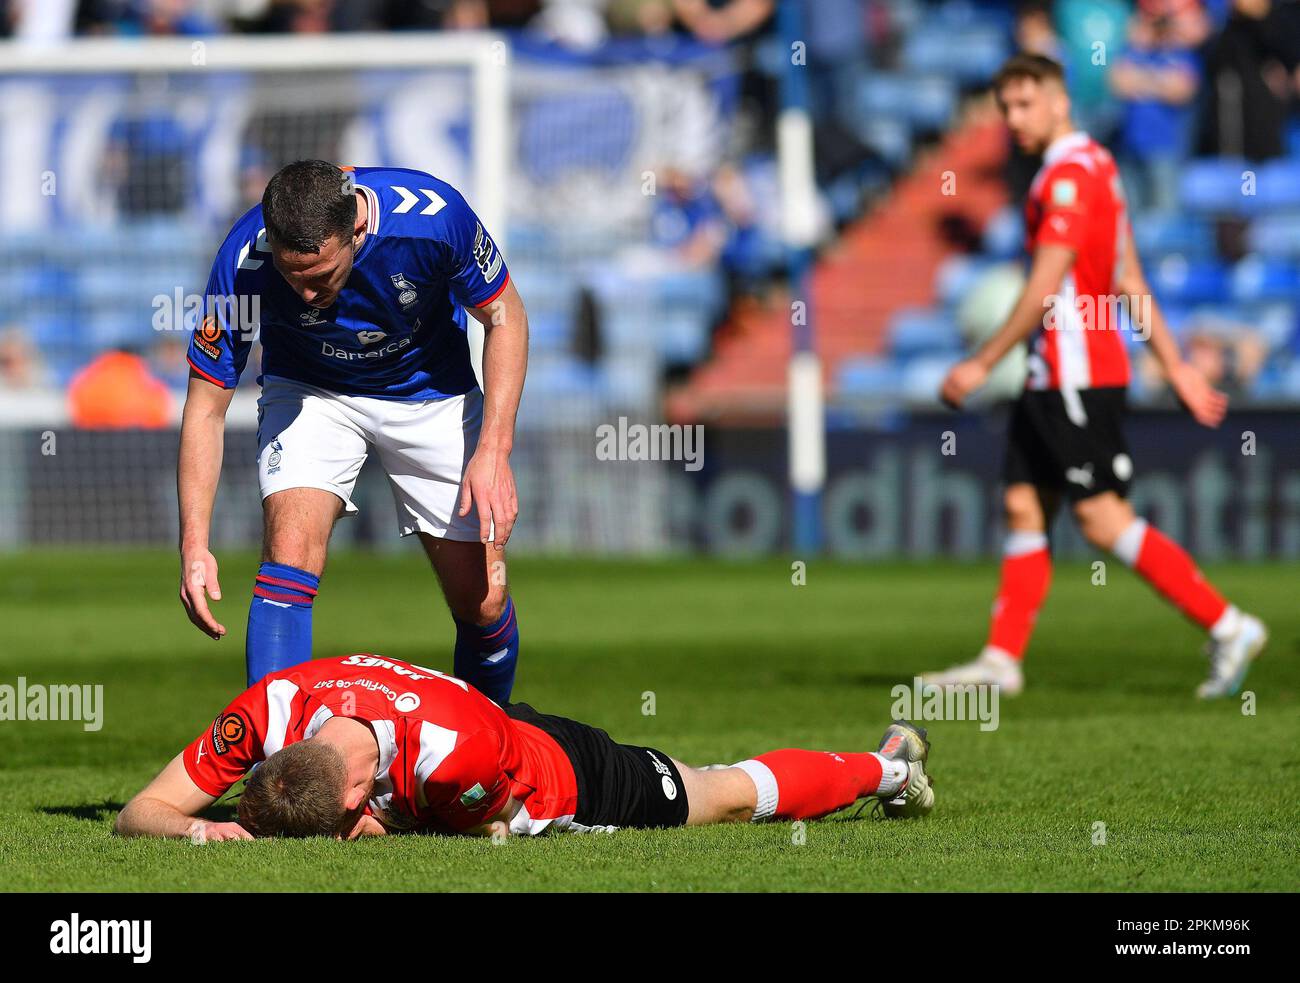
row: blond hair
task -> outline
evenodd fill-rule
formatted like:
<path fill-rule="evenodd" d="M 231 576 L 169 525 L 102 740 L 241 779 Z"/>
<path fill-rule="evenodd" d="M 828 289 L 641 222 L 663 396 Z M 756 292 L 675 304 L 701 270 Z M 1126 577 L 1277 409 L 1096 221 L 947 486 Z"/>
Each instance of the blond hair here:
<path fill-rule="evenodd" d="M 270 756 L 249 778 L 238 804 L 239 821 L 256 836 L 279 837 L 338 836 L 345 812 L 344 797 L 347 780 L 347 767 L 342 753 L 332 745 L 313 740 L 292 743 Z"/>

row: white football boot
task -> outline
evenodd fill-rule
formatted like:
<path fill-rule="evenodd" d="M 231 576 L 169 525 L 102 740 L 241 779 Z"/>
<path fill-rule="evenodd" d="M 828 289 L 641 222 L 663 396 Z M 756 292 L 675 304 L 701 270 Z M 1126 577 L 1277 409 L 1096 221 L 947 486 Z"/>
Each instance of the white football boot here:
<path fill-rule="evenodd" d="M 1234 618 L 1220 638 L 1211 637 L 1204 648 L 1211 663 L 1208 678 L 1197 687 L 1197 696 L 1203 699 L 1210 699 L 1236 695 L 1239 691 L 1252 662 L 1260 653 L 1268 641 L 1266 626 L 1255 616 L 1233 610 Z"/>
<path fill-rule="evenodd" d="M 925 674 L 921 677 L 923 685 L 998 685 L 1001 696 L 1015 696 L 1021 693 L 1024 687 L 1024 678 L 1020 662 L 1003 650 L 987 645 L 975 661 L 955 666 L 945 670 Z"/>
<path fill-rule="evenodd" d="M 925 770 L 930 746 L 925 729 L 902 720 L 895 720 L 886 730 L 881 740 L 877 753 L 888 759 L 907 763 L 909 773 L 906 785 L 890 800 L 880 799 L 880 809 L 887 818 L 907 819 L 925 816 L 933 809 L 935 800 L 932 779 Z"/>

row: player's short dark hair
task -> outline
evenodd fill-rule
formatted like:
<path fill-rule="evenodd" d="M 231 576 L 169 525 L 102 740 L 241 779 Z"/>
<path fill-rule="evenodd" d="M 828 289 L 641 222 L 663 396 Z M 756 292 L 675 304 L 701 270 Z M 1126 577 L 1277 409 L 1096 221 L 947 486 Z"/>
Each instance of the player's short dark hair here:
<path fill-rule="evenodd" d="M 344 796 L 347 780 L 347 768 L 342 753 L 334 746 L 318 741 L 308 740 L 293 743 L 274 753 L 249 777 L 237 807 L 240 823 L 257 837 L 282 837 L 335 836 L 342 833 L 341 826 L 345 815 Z"/>
<path fill-rule="evenodd" d="M 1039 82 L 1052 81 L 1064 84 L 1064 71 L 1061 64 L 1048 56 L 1027 52 L 1020 52 L 1010 57 L 1000 68 L 993 78 L 992 85 L 993 91 L 997 93 L 1007 82 L 1029 79 Z"/>
<path fill-rule="evenodd" d="M 262 199 L 263 218 L 269 242 L 274 247 L 301 253 L 316 253 L 330 237 L 340 237 L 346 242 L 352 237 L 357 211 L 354 187 L 349 175 L 334 164 L 319 160 L 305 160 L 292 163 L 279 170 L 267 184 Z"/>

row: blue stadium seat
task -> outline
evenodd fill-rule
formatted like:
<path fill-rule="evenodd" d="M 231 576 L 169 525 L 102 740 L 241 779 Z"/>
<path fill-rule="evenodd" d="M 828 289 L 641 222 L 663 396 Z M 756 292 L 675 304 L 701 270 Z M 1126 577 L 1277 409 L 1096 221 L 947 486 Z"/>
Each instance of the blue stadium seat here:
<path fill-rule="evenodd" d="M 952 316 L 942 311 L 923 308 L 905 308 L 895 313 L 890 322 L 889 331 L 891 354 L 897 358 L 909 358 L 915 356 L 941 353 L 946 354 L 962 351 L 961 338 Z"/>
<path fill-rule="evenodd" d="M 1191 259 L 1180 254 L 1171 254 L 1158 261 L 1148 273 L 1157 298 L 1162 302 L 1190 304 L 1221 301 L 1228 295 L 1228 277 L 1226 267 L 1216 259 L 1205 260 Z"/>
<path fill-rule="evenodd" d="M 994 261 L 986 257 L 957 254 L 947 258 L 940 264 L 935 277 L 935 293 L 943 304 L 951 306 L 957 304 L 968 295 L 978 279 L 993 265 Z"/>
<path fill-rule="evenodd" d="M 529 351 L 542 353 L 561 352 L 568 350 L 572 340 L 572 317 L 569 311 L 558 311 L 547 308 L 536 308 L 530 303 L 528 307 Z"/>
<path fill-rule="evenodd" d="M 858 137 L 888 163 L 896 168 L 901 168 L 910 159 L 912 151 L 911 130 L 905 120 L 895 115 L 861 114 L 856 116 L 855 129 Z"/>
<path fill-rule="evenodd" d="M 864 77 L 859 84 L 857 99 L 858 111 L 865 116 L 891 116 L 906 120 L 917 130 L 941 130 L 950 123 L 956 104 L 956 88 L 952 81 L 942 76 L 914 76 L 890 73 L 876 73 Z"/>
<path fill-rule="evenodd" d="M 1300 273 L 1294 263 L 1283 260 L 1269 259 L 1251 254 L 1239 261 L 1231 271 L 1230 284 L 1232 298 L 1241 304 L 1300 297 Z"/>
<path fill-rule="evenodd" d="M 914 404 L 939 404 L 938 391 L 947 373 L 954 363 L 956 357 L 942 357 L 931 355 L 924 355 L 909 360 L 902 365 L 902 381 L 901 386 L 903 398 L 908 402 Z"/>
<path fill-rule="evenodd" d="M 983 82 L 992 76 L 1007 56 L 1009 49 L 1005 34 L 998 29 L 978 26 L 954 29 L 949 25 L 923 25 L 908 37 L 904 43 L 902 54 L 902 66 L 911 73 L 946 76 L 965 84 Z"/>
<path fill-rule="evenodd" d="M 1289 208 L 1300 208 L 1300 160 L 1285 159 L 1267 163 L 1259 166 L 1257 173 L 1257 189 L 1258 209 L 1272 211 Z"/>
<path fill-rule="evenodd" d="M 994 258 L 1005 259 L 1020 256 L 1024 247 L 1024 222 L 1022 212 L 1016 207 L 1009 205 L 1001 209 L 987 224 L 984 230 L 982 243 L 985 253 Z"/>
<path fill-rule="evenodd" d="M 655 362 L 631 356 L 614 356 L 604 359 L 599 368 L 599 388 L 603 398 L 611 407 L 627 410 L 649 411 L 658 401 L 659 370 Z"/>
<path fill-rule="evenodd" d="M 1300 212 L 1283 212 L 1275 214 L 1266 214 L 1255 218 L 1250 227 L 1248 237 L 1250 248 L 1255 252 L 1270 259 L 1281 258 L 1300 259 Z"/>
<path fill-rule="evenodd" d="M 1180 193 L 1182 206 L 1193 211 L 1243 214 L 1255 209 L 1255 199 L 1243 193 L 1243 173 L 1252 169 L 1252 165 L 1243 160 L 1214 158 L 1189 161 L 1183 171 Z"/>
<path fill-rule="evenodd" d="M 1203 259 L 1213 256 L 1216 250 L 1214 231 L 1210 223 L 1203 217 L 1181 213 L 1141 212 L 1132 217 L 1134 237 L 1139 253 L 1148 264 L 1168 253 L 1179 253 L 1191 258 Z"/>
<path fill-rule="evenodd" d="M 901 378 L 897 365 L 889 360 L 870 356 L 847 358 L 841 362 L 836 374 L 837 389 L 842 395 L 884 398 L 897 394 L 900 388 Z"/>

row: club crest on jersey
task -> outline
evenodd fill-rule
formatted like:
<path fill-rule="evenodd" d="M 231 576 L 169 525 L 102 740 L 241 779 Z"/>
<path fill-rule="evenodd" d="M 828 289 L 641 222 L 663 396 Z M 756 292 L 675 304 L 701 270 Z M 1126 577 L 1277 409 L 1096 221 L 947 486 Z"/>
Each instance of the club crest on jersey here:
<path fill-rule="evenodd" d="M 1061 178 L 1054 182 L 1051 189 L 1051 199 L 1054 204 L 1065 207 L 1074 206 L 1078 201 L 1078 191 L 1076 183 L 1072 179 Z"/>
<path fill-rule="evenodd" d="M 399 291 L 398 300 L 403 307 L 408 307 L 416 302 L 417 298 L 417 294 L 414 285 L 403 276 L 405 275 L 400 272 L 389 276 L 395 288 Z"/>

